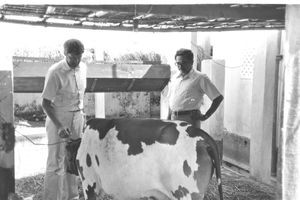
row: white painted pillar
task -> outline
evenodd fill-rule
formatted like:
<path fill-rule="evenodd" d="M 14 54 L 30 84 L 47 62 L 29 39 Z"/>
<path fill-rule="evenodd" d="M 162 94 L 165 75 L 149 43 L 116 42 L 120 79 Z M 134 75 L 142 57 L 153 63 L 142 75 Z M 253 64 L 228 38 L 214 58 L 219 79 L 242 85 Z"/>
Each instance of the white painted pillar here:
<path fill-rule="evenodd" d="M 284 59 L 285 70 L 285 89 L 284 102 L 283 137 L 282 149 L 283 150 L 282 187 L 282 200 L 289 200 L 300 199 L 300 130 L 299 126 L 300 112 L 300 5 L 287 5 L 286 10 L 286 31 Z M 276 199 L 281 199 L 278 195 Z"/>
<path fill-rule="evenodd" d="M 202 68 L 202 72 L 206 74 L 214 84 L 223 96 L 225 96 L 225 61 L 223 60 L 203 60 L 201 64 Z M 222 102 L 218 109 L 215 112 L 209 119 L 203 122 L 201 122 L 201 128 L 211 135 L 214 139 L 218 141 L 222 141 L 224 134 L 224 102 Z M 204 96 L 204 104 L 201 108 L 202 113 L 205 113 L 209 108 L 212 102 L 211 101 L 207 96 Z"/>
<path fill-rule="evenodd" d="M 105 93 L 94 93 L 95 95 L 95 117 L 98 118 L 105 118 Z"/>
<path fill-rule="evenodd" d="M 278 39 L 280 35 L 280 31 L 274 31 L 266 33 L 266 42 L 262 42 L 258 48 L 254 63 L 254 69 L 252 93 L 251 123 L 250 150 L 250 175 L 261 182 L 271 183 L 271 169 L 272 147 L 272 140 L 274 129 L 274 124 L 275 106 L 277 97 L 275 97 L 276 79 L 276 57 L 280 52 L 280 43 Z"/>
<path fill-rule="evenodd" d="M 160 119 L 167 119 L 167 118 L 169 114 L 169 105 L 167 96 L 168 90 L 168 85 L 162 90 L 161 94 L 160 107 Z"/>

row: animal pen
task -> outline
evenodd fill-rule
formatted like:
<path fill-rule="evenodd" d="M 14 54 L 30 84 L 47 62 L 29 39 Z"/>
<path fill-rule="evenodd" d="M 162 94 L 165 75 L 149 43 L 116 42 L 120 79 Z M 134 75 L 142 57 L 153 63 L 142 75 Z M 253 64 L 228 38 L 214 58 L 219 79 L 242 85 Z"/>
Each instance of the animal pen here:
<path fill-rule="evenodd" d="M 257 54 L 260 55 L 255 62 L 258 66 L 254 69 L 251 101 L 253 105 L 251 109 L 251 136 L 247 138 L 234 133 L 227 133 L 223 139 L 224 161 L 232 165 L 247 171 L 255 179 L 268 184 L 275 184 L 277 188 L 277 198 L 296 199 L 300 186 L 295 180 L 300 177 L 300 171 L 292 167 L 300 156 L 295 153 L 294 139 L 300 136 L 298 132 L 285 127 L 284 121 L 289 120 L 290 108 L 285 102 L 290 101 L 298 87 L 297 82 L 299 78 L 299 61 L 299 46 L 300 36 L 300 7 L 293 5 L 237 5 L 233 4 L 215 5 L 200 4 L 192 5 L 16 5 L 4 4 L 0 9 L 0 22 L 26 24 L 34 26 L 46 26 L 89 29 L 162 32 L 191 32 L 191 42 L 201 47 L 204 52 L 211 52 L 209 38 L 197 38 L 197 32 L 240 30 L 286 30 L 285 39 L 281 38 L 281 34 L 272 35 L 273 40 L 267 41 Z M 127 72 L 132 69 L 132 64 L 104 63 L 88 65 L 87 93 L 106 92 L 162 91 L 169 81 L 170 75 L 170 67 L 162 64 L 141 64 L 134 68 L 134 75 Z M 42 91 L 44 82 L 44 76 L 32 76 L 29 70 L 27 75 L 18 76 L 16 72 L 1 70 L 0 75 L 0 119 L 3 151 L 0 148 L 0 163 L 5 172 L 0 175 L 9 181 L 1 182 L 4 195 L 14 191 L 14 153 L 11 147 L 14 137 L 14 131 L 10 128 L 14 124 L 13 107 L 13 93 L 38 93 Z M 200 63 L 197 59 L 193 67 L 206 72 L 219 87 L 224 86 L 225 72 L 218 69 L 214 62 L 206 60 Z M 224 128 L 224 111 L 220 110 L 205 127 L 209 133 L 215 132 L 223 135 Z M 287 148 L 291 149 L 287 153 L 288 164 L 292 170 L 285 170 L 282 166 L 281 156 Z M 162 95 L 161 106 L 161 117 L 165 114 L 167 105 Z M 64 20 L 62 19 L 74 20 L 71 24 L 53 22 L 49 19 Z M 294 190 L 282 191 L 282 185 L 286 187 L 293 185 Z M 195 55 L 199 55 L 198 47 L 191 46 Z M 288 130 L 290 132 L 289 140 L 283 148 Z M 283 44 L 287 44 L 288 51 L 280 50 Z M 286 66 L 281 63 L 282 55 L 285 60 Z M 34 68 L 34 62 L 27 62 L 32 64 L 26 67 Z M 46 71 L 49 65 L 44 65 L 44 69 L 35 69 Z M 282 175 L 289 178 L 282 182 Z M 12 16 L 19 16 L 18 20 Z M 25 17 L 31 17 L 36 19 L 29 19 Z M 287 112 L 282 115 L 285 108 Z M 103 26 L 103 21 L 107 23 Z M 287 68 L 286 73 L 283 68 Z"/>

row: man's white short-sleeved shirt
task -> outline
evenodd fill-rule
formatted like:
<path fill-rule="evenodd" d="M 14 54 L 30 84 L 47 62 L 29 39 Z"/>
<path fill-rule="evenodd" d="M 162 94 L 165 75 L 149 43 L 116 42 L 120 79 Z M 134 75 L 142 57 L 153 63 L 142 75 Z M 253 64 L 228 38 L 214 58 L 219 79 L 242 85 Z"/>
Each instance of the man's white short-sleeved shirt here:
<path fill-rule="evenodd" d="M 74 69 L 70 68 L 65 60 L 63 60 L 51 66 L 48 71 L 45 78 L 45 82 L 44 89 L 41 97 L 52 101 L 54 108 L 58 110 L 65 111 L 74 111 L 78 110 L 83 109 L 83 103 L 84 93 L 86 86 L 86 72 L 87 68 L 84 63 L 80 62 L 79 66 Z"/>
<path fill-rule="evenodd" d="M 212 100 L 221 95 L 217 88 L 215 86 L 210 80 L 207 75 L 198 71 L 191 69 L 191 71 L 183 77 L 180 73 L 176 73 L 171 79 L 169 84 L 169 88 L 168 95 L 170 109 L 173 111 L 177 111 L 190 110 L 200 109 L 201 104 L 203 101 L 203 95 L 205 94 Z"/>

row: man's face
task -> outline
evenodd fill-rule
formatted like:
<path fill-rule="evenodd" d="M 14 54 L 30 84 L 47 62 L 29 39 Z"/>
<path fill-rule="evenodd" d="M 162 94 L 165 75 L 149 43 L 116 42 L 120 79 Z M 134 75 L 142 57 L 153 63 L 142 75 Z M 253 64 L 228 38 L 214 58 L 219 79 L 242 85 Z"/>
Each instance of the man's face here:
<path fill-rule="evenodd" d="M 188 60 L 186 57 L 182 56 L 176 56 L 176 57 L 175 61 L 176 60 L 175 64 L 178 68 L 178 69 L 181 73 L 181 75 L 185 75 L 190 72 L 190 71 L 192 68 L 193 60 Z"/>
<path fill-rule="evenodd" d="M 78 54 L 72 53 L 65 53 L 66 59 L 67 62 L 70 67 L 70 68 L 74 69 L 75 68 L 79 65 L 80 62 L 82 57 L 82 53 Z"/>

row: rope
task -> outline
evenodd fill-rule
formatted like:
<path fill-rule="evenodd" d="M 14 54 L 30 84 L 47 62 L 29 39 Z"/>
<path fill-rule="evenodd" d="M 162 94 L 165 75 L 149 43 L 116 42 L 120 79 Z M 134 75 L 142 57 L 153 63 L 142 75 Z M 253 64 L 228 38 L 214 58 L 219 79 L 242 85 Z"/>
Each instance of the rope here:
<path fill-rule="evenodd" d="M 39 145 L 48 146 L 55 145 L 63 143 L 67 143 L 69 141 L 63 141 L 52 143 L 46 143 L 48 144 L 42 143 L 36 143 L 27 136 L 23 134 L 18 131 L 15 130 L 15 132 L 19 134 L 25 138 L 34 145 Z"/>

